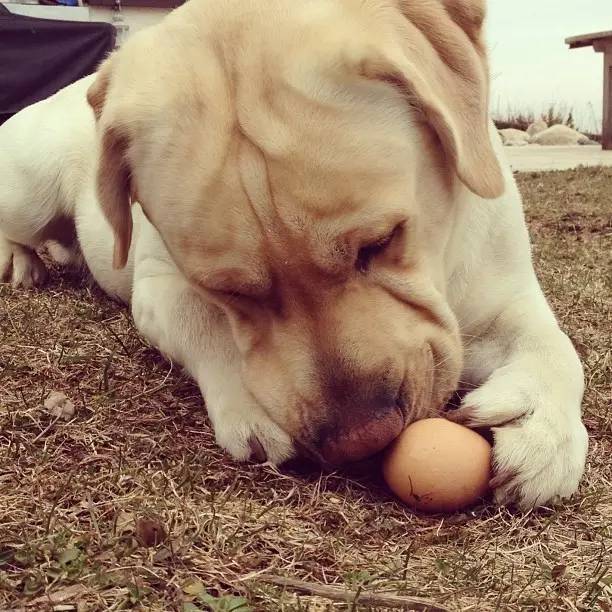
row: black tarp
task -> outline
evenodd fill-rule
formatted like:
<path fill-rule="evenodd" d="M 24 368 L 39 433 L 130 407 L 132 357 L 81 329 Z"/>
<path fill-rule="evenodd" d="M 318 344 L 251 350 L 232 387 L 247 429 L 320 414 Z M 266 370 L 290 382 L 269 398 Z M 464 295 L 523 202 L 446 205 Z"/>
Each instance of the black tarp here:
<path fill-rule="evenodd" d="M 28 17 L 13 14 L 0 3 L 0 123 L 24 107 L 48 97 L 62 88 L 94 71 L 102 60 L 114 48 L 116 29 L 109 23 L 61 21 Z"/>

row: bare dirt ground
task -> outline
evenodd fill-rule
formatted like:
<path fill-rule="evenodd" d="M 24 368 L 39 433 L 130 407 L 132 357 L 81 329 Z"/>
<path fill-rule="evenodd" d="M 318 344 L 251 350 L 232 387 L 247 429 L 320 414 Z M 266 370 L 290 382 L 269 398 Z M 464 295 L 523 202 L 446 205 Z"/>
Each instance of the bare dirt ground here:
<path fill-rule="evenodd" d="M 216 449 L 197 388 L 137 335 L 126 308 L 113 303 L 74 272 L 56 270 L 47 290 L 27 292 L 0 286 L 0 609 L 55 610 L 354 610 L 422 609 L 471 610 L 612 610 L 612 414 L 611 409 L 612 169 L 595 169 L 519 175 L 534 242 L 534 256 L 540 278 L 564 328 L 569 332 L 584 361 L 588 388 L 583 409 L 591 440 L 586 474 L 578 495 L 562 505 L 525 514 L 489 507 L 449 517 L 417 516 L 392 499 L 376 475 L 361 467 L 349 474 L 281 473 L 267 466 L 238 466 Z M 42 403 L 50 391 L 63 391 L 75 405 L 74 415 L 52 416 Z"/>

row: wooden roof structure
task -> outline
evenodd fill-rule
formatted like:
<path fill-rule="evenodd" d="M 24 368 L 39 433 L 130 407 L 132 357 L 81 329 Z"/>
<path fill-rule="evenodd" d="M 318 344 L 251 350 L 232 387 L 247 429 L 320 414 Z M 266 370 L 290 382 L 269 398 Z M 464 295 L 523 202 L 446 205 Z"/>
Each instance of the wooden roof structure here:
<path fill-rule="evenodd" d="M 592 46 L 595 52 L 599 52 L 603 53 L 604 65 L 603 111 L 602 134 L 602 149 L 612 150 L 612 30 L 595 33 L 585 34 L 566 38 L 565 42 L 571 49 Z"/>

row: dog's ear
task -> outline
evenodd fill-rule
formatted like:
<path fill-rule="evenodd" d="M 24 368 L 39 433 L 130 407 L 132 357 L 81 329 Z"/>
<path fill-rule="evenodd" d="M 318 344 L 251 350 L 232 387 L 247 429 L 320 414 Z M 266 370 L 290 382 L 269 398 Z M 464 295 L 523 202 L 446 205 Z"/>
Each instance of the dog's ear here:
<path fill-rule="evenodd" d="M 132 188 L 131 174 L 127 156 L 129 141 L 127 131 L 106 112 L 108 91 L 111 83 L 112 69 L 112 57 L 102 64 L 97 74 L 96 79 L 87 92 L 87 100 L 93 110 L 98 126 L 98 134 L 99 154 L 96 179 L 98 199 L 104 214 L 113 229 L 114 237 L 113 266 L 116 269 L 124 268 L 127 263 L 132 234 L 132 218 L 131 214 Z"/>
<path fill-rule="evenodd" d="M 421 111 L 426 120 L 436 133 L 448 158 L 460 179 L 472 192 L 484 198 L 496 198 L 504 192 L 504 180 L 489 134 L 488 94 L 489 80 L 485 49 L 481 39 L 481 31 L 485 12 L 482 0 L 441 0 L 434 2 L 415 2 L 411 0 L 399 0 L 400 14 L 395 22 L 396 32 L 393 43 L 365 55 L 361 63 L 361 72 L 366 77 L 390 82 L 398 86 L 410 102 Z"/>
<path fill-rule="evenodd" d="M 486 15 L 486 4 L 485 0 L 441 0 L 446 12 L 451 18 L 468 36 L 479 52 L 484 55 L 485 51 L 485 47 L 483 39 L 483 26 Z M 404 4 L 403 9 L 407 15 L 413 9 L 406 0 L 401 0 Z"/>

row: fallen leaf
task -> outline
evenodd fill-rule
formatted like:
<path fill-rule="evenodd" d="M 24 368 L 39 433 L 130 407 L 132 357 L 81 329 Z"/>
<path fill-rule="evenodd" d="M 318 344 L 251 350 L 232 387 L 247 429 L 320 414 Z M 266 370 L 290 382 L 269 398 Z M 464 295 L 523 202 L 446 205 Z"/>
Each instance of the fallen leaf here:
<path fill-rule="evenodd" d="M 23 591 L 25 595 L 32 595 L 36 593 L 42 589 L 43 585 L 40 577 L 36 576 L 28 576 L 24 581 L 23 587 Z"/>
<path fill-rule="evenodd" d="M 14 550 L 10 548 L 0 548 L 0 568 L 4 565 L 8 565 L 12 561 L 14 557 Z"/>
<path fill-rule="evenodd" d="M 58 555 L 57 559 L 61 565 L 65 567 L 69 566 L 81 556 L 82 551 L 76 547 L 72 546 L 67 548 Z"/>
<path fill-rule="evenodd" d="M 161 547 L 153 556 L 153 562 L 160 563 L 172 557 L 172 553 L 171 550 L 165 547 Z"/>
<path fill-rule="evenodd" d="M 209 606 L 212 612 L 233 612 L 239 610 L 242 612 L 254 612 L 244 597 L 239 597 L 232 595 L 224 595 L 217 597 L 205 592 L 198 595 L 198 599 Z"/>
<path fill-rule="evenodd" d="M 25 604 L 29 607 L 61 603 L 69 599 L 72 599 L 80 596 L 86 592 L 87 588 L 80 584 L 76 584 L 61 590 L 46 593 L 43 595 Z"/>
<path fill-rule="evenodd" d="M 563 564 L 558 564 L 560 565 L 555 565 L 551 570 L 551 575 L 554 580 L 561 578 L 565 573 L 567 568 L 567 566 Z"/>
<path fill-rule="evenodd" d="M 201 581 L 197 580 L 193 580 L 186 583 L 183 587 L 183 592 L 189 595 L 196 596 L 201 594 L 205 592 L 205 588 Z"/>
<path fill-rule="evenodd" d="M 150 547 L 156 546 L 163 542 L 167 538 L 167 534 L 163 525 L 160 520 L 152 517 L 142 517 L 136 520 L 135 531 L 136 538 L 141 546 Z"/>
<path fill-rule="evenodd" d="M 131 512 L 120 510 L 117 515 L 116 522 L 116 533 L 120 535 L 134 530 L 135 519 L 135 515 Z"/>

